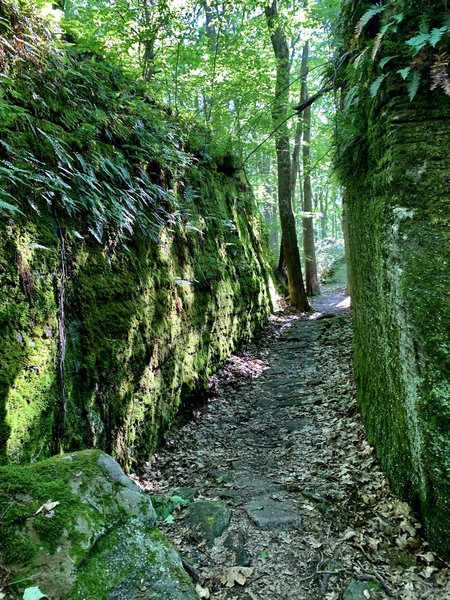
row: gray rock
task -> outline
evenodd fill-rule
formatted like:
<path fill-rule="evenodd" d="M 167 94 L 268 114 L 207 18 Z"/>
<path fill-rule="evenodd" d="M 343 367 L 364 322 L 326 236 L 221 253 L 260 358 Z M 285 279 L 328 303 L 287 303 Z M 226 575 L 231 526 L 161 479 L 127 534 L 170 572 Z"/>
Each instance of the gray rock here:
<path fill-rule="evenodd" d="M 289 500 L 283 501 L 279 501 L 268 498 L 261 498 L 247 503 L 244 508 L 250 518 L 259 528 L 264 530 L 276 528 L 286 528 L 292 526 L 300 526 L 302 522 L 301 516 L 298 511 L 293 502 Z"/>
<path fill-rule="evenodd" d="M 380 597 L 376 595 L 375 596 L 374 592 L 379 592 L 382 590 L 381 586 L 377 582 L 369 581 L 356 581 L 352 580 L 344 591 L 343 596 L 343 600 L 367 600 L 367 596 L 363 593 L 368 590 L 372 598 Z"/>
<path fill-rule="evenodd" d="M 245 536 L 242 532 L 239 532 L 228 535 L 224 542 L 224 546 L 233 553 L 232 564 L 247 567 L 251 565 L 252 561 L 251 555 L 249 553 L 246 548 L 247 540 Z"/>
<path fill-rule="evenodd" d="M 85 598 L 91 600 L 130 600 L 137 597 L 155 600 L 188 599 L 196 597 L 189 578 L 182 568 L 180 559 L 161 533 L 153 528 L 156 518 L 150 496 L 144 493 L 128 478 L 114 459 L 97 450 L 86 450 L 28 465 L 0 467 L 0 482 L 16 481 L 15 493 L 22 504 L 29 504 L 27 523 L 16 520 L 2 523 L 11 539 L 18 539 L 27 550 L 26 558 L 22 561 L 11 552 L 13 560 L 7 565 L 14 577 L 24 582 L 18 589 L 20 594 L 31 580 L 45 595 L 54 600 L 70 598 Z M 50 510 L 43 508 L 36 512 L 44 498 L 58 503 Z"/>
<path fill-rule="evenodd" d="M 157 529 L 143 528 L 140 520 L 130 520 L 122 527 L 111 532 L 100 540 L 86 565 L 80 569 L 75 585 L 67 600 L 130 600 L 136 598 L 151 600 L 196 600 L 197 596 L 189 577 L 183 568 L 180 558 L 161 533 Z"/>
<path fill-rule="evenodd" d="M 197 532 L 211 544 L 218 537 L 224 532 L 229 525 L 231 516 L 228 508 L 222 503 L 217 501 L 203 500 L 192 503 L 188 508 L 187 521 Z"/>
<path fill-rule="evenodd" d="M 139 491 L 138 487 L 130 478 L 126 476 L 119 464 L 110 456 L 104 453 L 101 453 L 98 460 L 98 463 L 104 472 L 107 477 L 109 481 L 120 484 L 121 486 L 126 487 L 134 491 Z"/>

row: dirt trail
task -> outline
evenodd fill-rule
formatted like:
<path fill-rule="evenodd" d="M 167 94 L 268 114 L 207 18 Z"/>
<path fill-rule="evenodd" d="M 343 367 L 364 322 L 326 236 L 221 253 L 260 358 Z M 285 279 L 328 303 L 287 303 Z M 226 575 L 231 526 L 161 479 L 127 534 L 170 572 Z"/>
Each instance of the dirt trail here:
<path fill-rule="evenodd" d="M 161 497 L 159 507 L 165 515 L 184 498 L 190 503 L 175 510 L 162 526 L 187 562 L 198 583 L 200 597 L 228 600 L 272 600 L 398 598 L 405 600 L 450 598 L 449 570 L 430 550 L 420 536 L 420 524 L 406 504 L 394 498 L 365 437 L 356 403 L 351 368 L 351 313 L 342 290 L 330 291 L 314 302 L 317 312 L 308 318 L 282 313 L 273 316 L 257 344 L 229 362 L 211 381 L 213 397 L 146 467 L 140 485 Z"/>

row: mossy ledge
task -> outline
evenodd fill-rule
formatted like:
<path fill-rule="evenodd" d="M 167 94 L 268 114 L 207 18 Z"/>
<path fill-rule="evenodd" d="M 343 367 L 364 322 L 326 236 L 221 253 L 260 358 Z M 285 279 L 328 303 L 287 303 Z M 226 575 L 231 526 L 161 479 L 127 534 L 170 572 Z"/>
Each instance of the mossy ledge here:
<path fill-rule="evenodd" d="M 32 462 L 58 452 L 94 447 L 105 449 L 127 467 L 149 457 L 182 404 L 207 385 L 208 378 L 238 345 L 251 338 L 264 323 L 270 311 L 271 282 L 265 242 L 252 195 L 235 169 L 228 168 L 234 158 L 213 150 L 207 131 L 158 105 L 149 96 L 147 87 L 97 56 L 78 55 L 75 47 L 55 47 L 33 14 L 18 13 L 14 3 L 6 2 L 0 8 L 1 32 L 9 40 L 1 59 L 5 73 L 0 94 L 0 108 L 9 116 L 0 122 L 0 187 L 7 201 L 0 204 L 0 462 Z M 21 38 L 37 41 L 32 53 Z"/>
<path fill-rule="evenodd" d="M 420 512 L 430 544 L 448 559 L 450 555 L 450 352 L 448 333 L 450 329 L 450 247 L 449 226 L 450 190 L 450 156 L 448 152 L 450 100 L 440 90 L 430 91 L 430 82 L 424 76 L 417 95 L 411 103 L 405 84 L 394 70 L 374 99 L 366 93 L 370 83 L 375 78 L 373 62 L 369 57 L 361 71 L 349 68 L 346 73 L 346 92 L 356 94 L 357 101 L 349 103 L 338 142 L 338 166 L 345 189 L 351 263 L 352 294 L 355 312 L 355 344 L 354 359 L 359 399 L 368 434 L 387 473 L 394 491 L 407 500 Z M 396 11 L 405 13 L 403 38 L 413 37 L 421 22 L 415 3 L 400 1 L 388 6 L 381 18 L 380 28 Z M 343 27 L 348 40 L 354 39 L 355 24 L 367 8 L 366 3 L 347 2 Z M 368 58 L 376 41 L 375 32 L 369 31 L 358 40 L 358 50 L 366 49 Z M 399 42 L 387 35 L 379 48 L 379 58 L 390 54 L 391 45 Z M 442 16 L 443 4 L 429 3 L 437 22 Z"/>

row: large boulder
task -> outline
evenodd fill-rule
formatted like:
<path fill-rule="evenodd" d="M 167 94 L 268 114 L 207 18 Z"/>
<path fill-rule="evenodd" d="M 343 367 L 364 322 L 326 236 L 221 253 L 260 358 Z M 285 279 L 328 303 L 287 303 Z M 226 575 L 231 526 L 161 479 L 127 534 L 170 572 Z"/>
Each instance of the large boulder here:
<path fill-rule="evenodd" d="M 8 592 L 15 597 L 22 597 L 24 589 L 33 586 L 53 600 L 69 598 L 89 598 L 89 600 L 142 598 L 171 600 L 196 598 L 196 594 L 178 556 L 164 537 L 155 527 L 156 518 L 150 497 L 146 495 L 127 477 L 114 459 L 98 450 L 86 450 L 28 465 L 0 467 L 0 529 L 1 549 L 0 562 L 10 572 L 9 583 L 17 581 L 16 585 L 8 585 Z"/>

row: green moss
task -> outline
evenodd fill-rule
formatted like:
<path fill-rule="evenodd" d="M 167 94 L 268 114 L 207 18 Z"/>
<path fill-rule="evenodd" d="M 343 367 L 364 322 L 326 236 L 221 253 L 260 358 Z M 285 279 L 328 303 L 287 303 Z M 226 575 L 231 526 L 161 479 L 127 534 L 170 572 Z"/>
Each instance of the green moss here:
<path fill-rule="evenodd" d="M 0 124 L 6 159 L 0 187 L 12 191 L 23 213 L 0 227 L 0 461 L 31 461 L 48 456 L 50 451 L 102 447 L 128 466 L 149 457 L 190 392 L 204 388 L 209 377 L 238 345 L 254 335 L 268 316 L 271 303 L 270 267 L 254 201 L 235 172 L 231 155 L 198 161 L 206 146 L 205 131 L 177 116 L 176 120 L 162 108 L 148 102 L 146 90 L 117 69 L 93 56 L 91 60 L 64 59 L 50 49 L 39 68 L 25 60 L 6 64 L 10 96 L 27 106 L 28 117 L 43 134 L 37 138 L 16 119 Z M 62 255 L 67 276 L 64 282 L 65 361 L 60 373 L 59 329 Z M 31 16 L 22 22 L 22 30 L 42 37 L 42 30 Z M 44 165 L 46 175 L 37 194 L 35 164 Z M 30 90 L 39 88 L 43 95 L 37 102 Z M 11 176 L 21 167 L 21 185 Z M 192 143 L 193 156 L 180 149 Z M 21 18 L 7 10 L 5 20 Z M 72 164 L 69 181 L 63 164 Z M 79 82 L 92 79 L 92 90 Z M 62 432 L 54 425 L 62 421 Z"/>
<path fill-rule="evenodd" d="M 153 600 L 180 599 L 195 599 L 196 595 L 187 574 L 182 567 L 170 544 L 159 530 L 146 528 L 141 524 L 132 522 L 126 529 L 111 532 L 98 542 L 85 563 L 79 567 L 76 586 L 69 595 L 68 600 L 87 598 L 94 600 L 105 600 L 125 596 L 131 597 L 138 594 Z"/>
<path fill-rule="evenodd" d="M 68 482 L 80 469 L 89 479 L 89 474 L 98 471 L 96 465 L 100 452 L 94 451 L 77 460 L 76 464 L 69 460 L 54 458 L 31 465 L 17 466 L 13 465 L 0 467 L 0 536 L 2 540 L 1 555 L 5 564 L 14 565 L 27 565 L 32 572 L 34 564 L 33 560 L 42 546 L 50 553 L 55 552 L 65 531 L 72 531 L 72 541 L 76 547 L 77 540 L 73 532 L 77 519 L 87 511 L 78 498 L 72 491 Z M 44 510 L 36 514 L 42 505 L 49 502 L 59 501 L 59 505 L 50 514 Z"/>
<path fill-rule="evenodd" d="M 450 390 L 447 382 L 450 371 L 450 350 L 448 336 L 450 325 L 449 217 L 450 187 L 448 181 L 450 162 L 446 147 L 450 132 L 448 99 L 438 92 L 422 90 L 412 104 L 393 80 L 385 85 L 383 95 L 372 100 L 361 90 L 361 103 L 350 108 L 348 115 L 363 138 L 364 155 L 355 156 L 346 145 L 340 157 L 340 167 L 348 204 L 353 296 L 355 311 L 355 366 L 359 399 L 370 441 L 374 444 L 394 490 L 408 500 L 421 512 L 430 541 L 446 556 L 450 556 L 450 462 L 449 458 Z M 416 22 L 404 21 L 414 29 Z"/>

